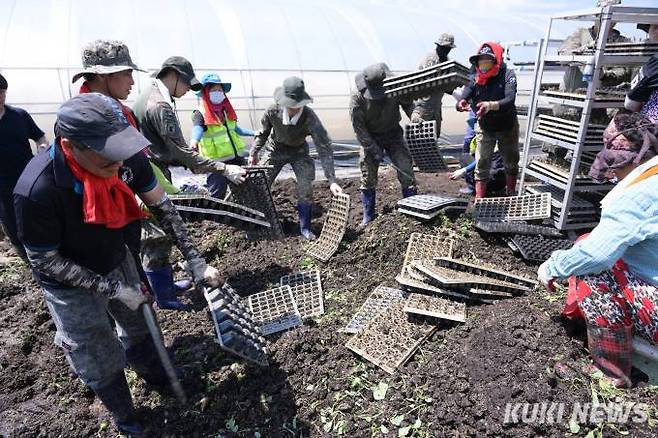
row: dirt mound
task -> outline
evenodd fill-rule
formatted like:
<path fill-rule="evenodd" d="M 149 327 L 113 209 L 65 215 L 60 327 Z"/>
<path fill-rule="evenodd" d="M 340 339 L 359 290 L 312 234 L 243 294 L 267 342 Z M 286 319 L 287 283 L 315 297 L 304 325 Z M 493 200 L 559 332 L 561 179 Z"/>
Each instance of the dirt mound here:
<path fill-rule="evenodd" d="M 269 337 L 270 368 L 256 368 L 223 353 L 213 341 L 213 328 L 203 298 L 191 293 L 182 298 L 193 306 L 186 314 L 160 310 L 158 314 L 169 350 L 182 372 L 182 382 L 190 401 L 186 407 L 177 406 L 175 400 L 152 393 L 132 371 L 127 374 L 138 407 L 152 436 L 264 436 L 409 436 L 563 436 L 570 433 L 568 423 L 542 424 L 504 423 L 507 402 L 590 402 L 594 391 L 602 396 L 655 404 L 656 392 L 646 388 L 604 393 L 590 379 L 578 376 L 565 380 L 554 375 L 553 362 L 563 359 L 578 360 L 587 357 L 582 345 L 582 331 L 572 330 L 559 319 L 560 299 L 547 298 L 542 290 L 492 305 L 470 307 L 466 324 L 446 323 L 392 376 L 364 361 L 343 346 L 350 336 L 340 332 L 366 297 L 379 284 L 395 287 L 409 236 L 414 232 L 447 233 L 455 238 L 454 256 L 532 277 L 537 267 L 517 259 L 504 244 L 475 232 L 468 217 L 440 217 L 425 224 L 394 212 L 400 190 L 394 172 L 382 169 L 378 197 L 378 219 L 362 233 L 355 231 L 362 217 L 357 181 L 344 181 L 344 187 L 353 199 L 347 234 L 337 253 L 325 265 L 305 256 L 306 243 L 297 238 L 295 182 L 277 182 L 273 195 L 288 238 L 278 241 L 247 242 L 243 232 L 212 223 L 194 224 L 193 233 L 205 256 L 223 272 L 233 287 L 245 296 L 276 284 L 282 275 L 316 266 L 321 272 L 327 313 L 297 329 Z M 3 264 L 0 281 L 0 436 L 115 436 L 115 431 L 105 410 L 70 372 L 62 354 L 52 343 L 54 328 L 38 288 L 24 268 Z M 656 436 L 646 424 L 611 425 L 580 424 L 582 436 L 591 430 L 612 434 L 615 427 L 634 436 Z M 418 175 L 421 192 L 456 194 L 457 185 L 448 181 L 445 175 Z M 316 185 L 313 228 L 318 234 L 331 197 L 325 182 Z"/>

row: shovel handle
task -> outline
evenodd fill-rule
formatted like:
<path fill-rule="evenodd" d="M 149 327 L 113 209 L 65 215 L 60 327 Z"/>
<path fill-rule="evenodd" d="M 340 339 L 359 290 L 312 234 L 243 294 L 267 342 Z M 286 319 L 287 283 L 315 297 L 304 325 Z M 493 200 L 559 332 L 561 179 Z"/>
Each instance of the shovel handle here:
<path fill-rule="evenodd" d="M 181 404 L 186 404 L 187 400 L 186 396 L 178 378 L 170 358 L 165 348 L 160 330 L 154 314 L 149 304 L 147 302 L 141 306 L 143 314 L 161 362 L 170 382 L 172 388 L 176 396 Z"/>

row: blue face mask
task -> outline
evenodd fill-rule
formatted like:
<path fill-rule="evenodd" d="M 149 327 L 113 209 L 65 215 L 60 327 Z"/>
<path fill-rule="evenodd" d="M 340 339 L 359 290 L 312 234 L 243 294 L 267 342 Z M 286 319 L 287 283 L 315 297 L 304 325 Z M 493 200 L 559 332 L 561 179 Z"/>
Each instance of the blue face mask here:
<path fill-rule="evenodd" d="M 212 103 L 214 104 L 218 104 L 222 103 L 225 98 L 225 95 L 223 91 L 211 91 L 209 94 L 209 98 Z"/>

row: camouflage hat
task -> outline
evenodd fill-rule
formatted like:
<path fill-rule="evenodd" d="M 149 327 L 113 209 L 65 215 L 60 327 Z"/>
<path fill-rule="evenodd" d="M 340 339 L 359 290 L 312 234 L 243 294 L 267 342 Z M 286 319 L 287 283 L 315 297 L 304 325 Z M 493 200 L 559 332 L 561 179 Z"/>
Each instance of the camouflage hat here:
<path fill-rule="evenodd" d="M 441 46 L 447 46 L 452 48 L 456 48 L 456 46 L 454 42 L 454 35 L 447 33 L 442 33 L 437 39 L 435 42 L 436 45 Z"/>
<path fill-rule="evenodd" d="M 602 7 L 600 8 L 606 7 L 612 5 L 616 5 L 621 3 L 621 0 L 597 0 L 597 7 Z"/>
<path fill-rule="evenodd" d="M 76 73 L 71 80 L 73 84 L 85 74 L 109 74 L 127 70 L 145 71 L 140 69 L 133 63 L 127 46 L 120 41 L 114 40 L 97 40 L 86 45 L 83 50 L 82 57 L 83 70 Z"/>

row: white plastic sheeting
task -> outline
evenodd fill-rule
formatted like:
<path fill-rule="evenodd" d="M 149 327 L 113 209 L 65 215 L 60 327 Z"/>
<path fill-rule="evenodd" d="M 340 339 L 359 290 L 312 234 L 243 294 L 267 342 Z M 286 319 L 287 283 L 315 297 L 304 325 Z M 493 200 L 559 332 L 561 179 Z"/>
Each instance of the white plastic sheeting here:
<path fill-rule="evenodd" d="M 515 0 L 241 0 L 138 0 L 0 0 L 0 68 L 10 83 L 8 101 L 31 111 L 44 127 L 50 126 L 58 105 L 77 92 L 79 84 L 71 85 L 70 79 L 80 65 L 80 52 L 85 43 L 99 38 L 123 40 L 129 47 L 134 61 L 142 68 L 154 70 L 170 55 L 183 55 L 191 60 L 199 77 L 212 70 L 234 84 L 230 95 L 243 125 L 253 126 L 263 109 L 270 103 L 273 90 L 286 77 L 294 74 L 304 77 L 309 92 L 315 99 L 314 105 L 335 139 L 349 139 L 351 135 L 346 108 L 354 74 L 369 64 L 385 60 L 393 70 L 402 71 L 414 69 L 423 56 L 434 48 L 433 41 L 442 32 L 454 33 L 458 48 L 450 56 L 464 63 L 480 43 L 486 40 L 509 41 L 536 40 L 544 36 L 548 15 L 567 10 L 593 7 L 595 1 L 586 0 L 538 2 Z M 181 120 L 186 124 L 189 110 L 197 105 L 195 96 L 191 93 L 178 104 Z M 148 75 L 135 73 L 136 83 L 129 104 L 149 80 Z M 656 0 L 639 0 L 628 4 L 647 6 Z M 562 36 L 566 36 L 571 29 L 565 28 Z"/>

